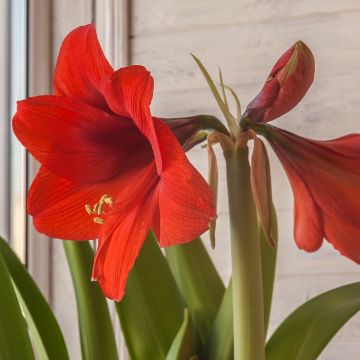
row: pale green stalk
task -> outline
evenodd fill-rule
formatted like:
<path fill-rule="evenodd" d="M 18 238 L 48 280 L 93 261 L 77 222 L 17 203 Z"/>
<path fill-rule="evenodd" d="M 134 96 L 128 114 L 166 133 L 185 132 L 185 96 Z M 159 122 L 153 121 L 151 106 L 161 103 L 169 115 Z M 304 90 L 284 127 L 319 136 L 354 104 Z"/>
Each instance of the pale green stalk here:
<path fill-rule="evenodd" d="M 250 181 L 250 169 L 248 159 L 248 147 L 236 148 L 223 152 L 226 160 L 231 236 L 233 296 L 234 345 L 234 360 L 264 360 L 265 356 L 264 351 L 265 342 L 264 335 L 264 319 L 262 277 L 260 246 L 258 235 L 258 225 L 256 211 L 252 195 Z"/>

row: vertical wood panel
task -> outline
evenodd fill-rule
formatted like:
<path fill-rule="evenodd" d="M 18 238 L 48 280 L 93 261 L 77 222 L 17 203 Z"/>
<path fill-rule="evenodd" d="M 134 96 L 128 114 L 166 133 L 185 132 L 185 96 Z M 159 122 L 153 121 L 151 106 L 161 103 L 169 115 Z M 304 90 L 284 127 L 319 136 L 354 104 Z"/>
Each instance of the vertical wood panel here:
<path fill-rule="evenodd" d="M 7 51 L 1 51 L 0 56 L 0 236 L 3 236 L 7 240 L 9 240 L 10 231 L 9 230 L 9 192 L 8 188 L 9 184 L 9 140 L 8 136 L 9 132 L 9 105 L 8 107 L 9 79 L 8 73 L 9 67 L 9 59 Z M 9 5 L 8 0 L 0 0 L 0 49 L 8 49 L 9 43 Z"/>
<path fill-rule="evenodd" d="M 52 253 L 52 306 L 62 328 L 69 351 L 70 359 L 81 359 L 79 336 L 77 320 L 77 315 L 75 295 L 70 274 L 64 253 L 62 241 L 54 238 Z M 53 53 L 52 66 L 54 67 L 62 41 L 69 32 L 78 26 L 90 23 L 93 19 L 93 4 L 92 0 L 53 0 L 52 5 L 52 55 Z"/>
<path fill-rule="evenodd" d="M 26 257 L 27 217 L 26 212 L 27 176 L 27 157 L 26 150 L 20 143 L 11 130 L 10 133 L 10 181 L 9 185 L 10 197 L 10 204 L 9 208 L 10 214 L 10 241 L 11 245 L 21 260 L 25 263 Z M 19 0 L 10 2 L 10 49 L 7 50 L 10 54 L 10 84 L 9 88 L 10 100 L 10 115 L 7 119 L 10 125 L 12 116 L 16 113 L 16 101 L 26 98 L 27 94 L 27 0 Z"/>
<path fill-rule="evenodd" d="M 30 0 L 28 4 L 29 8 L 28 15 L 28 39 L 29 43 L 28 50 L 28 96 L 33 96 L 47 94 L 51 93 L 52 72 L 51 65 L 52 60 L 51 37 L 51 0 Z M 27 266 L 29 270 L 45 297 L 49 300 L 51 291 L 50 283 L 51 281 L 51 239 L 40 234 L 33 228 L 31 216 L 28 219 L 27 244 Z M 28 159 L 28 187 L 29 187 L 38 170 L 39 164 L 29 154 Z"/>

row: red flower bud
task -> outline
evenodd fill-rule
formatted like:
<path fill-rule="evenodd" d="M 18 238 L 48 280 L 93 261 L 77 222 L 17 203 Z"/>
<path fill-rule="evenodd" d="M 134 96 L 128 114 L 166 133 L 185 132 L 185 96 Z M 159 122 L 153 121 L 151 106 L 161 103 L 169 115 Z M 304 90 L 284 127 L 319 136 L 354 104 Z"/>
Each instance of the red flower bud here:
<path fill-rule="evenodd" d="M 242 118 L 247 118 L 254 122 L 269 122 L 283 115 L 296 106 L 305 95 L 313 81 L 315 69 L 314 57 L 310 49 L 302 41 L 298 41 L 282 55 L 272 69 L 261 91 L 252 101 L 248 106 Z"/>

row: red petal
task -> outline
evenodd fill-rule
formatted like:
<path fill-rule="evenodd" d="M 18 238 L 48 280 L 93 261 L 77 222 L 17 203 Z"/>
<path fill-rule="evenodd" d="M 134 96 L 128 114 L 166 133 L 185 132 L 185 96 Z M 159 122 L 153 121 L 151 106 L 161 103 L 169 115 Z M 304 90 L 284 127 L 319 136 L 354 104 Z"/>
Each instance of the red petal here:
<path fill-rule="evenodd" d="M 92 205 L 99 201 L 100 197 L 105 194 L 105 189 L 96 188 L 87 186 L 85 187 L 71 182 L 65 179 L 59 177 L 42 167 L 31 185 L 28 196 L 28 211 L 33 217 L 34 225 L 38 231 L 50 237 L 73 240 L 83 240 L 96 239 L 100 228 L 100 224 L 95 224 L 91 216 L 87 215 L 84 205 L 88 203 Z"/>
<path fill-rule="evenodd" d="M 105 295 L 110 299 L 120 301 L 124 295 L 127 277 L 143 244 L 150 227 L 146 212 L 140 205 L 124 218 L 119 220 L 118 225 L 111 235 L 102 241 L 102 245 L 100 245 L 96 255 L 93 272 L 93 279 L 98 280 L 100 286 Z"/>
<path fill-rule="evenodd" d="M 360 265 L 360 228 L 356 227 L 350 226 L 341 222 L 338 218 L 329 216 L 325 216 L 324 221 L 325 235 L 327 240 L 333 245 L 335 249 L 339 250 L 341 254 L 354 261 Z"/>
<path fill-rule="evenodd" d="M 141 194 L 136 190 L 132 192 L 137 196 L 127 202 L 117 201 L 114 208 L 109 215 L 99 235 L 99 247 L 96 256 L 93 271 L 93 278 L 98 280 L 100 286 L 107 297 L 115 300 L 120 301 L 125 292 L 126 280 L 131 269 L 148 233 L 157 204 L 157 199 L 154 195 L 154 189 L 156 189 L 156 182 L 158 178 L 154 166 L 150 166 L 137 178 L 138 182 L 129 182 L 136 187 L 143 190 Z M 122 194 L 126 197 L 129 195 L 126 189 Z"/>
<path fill-rule="evenodd" d="M 308 187 L 302 178 L 300 173 L 295 167 L 293 163 L 289 160 L 281 149 L 273 147 L 287 174 L 290 181 L 294 196 L 294 237 L 297 244 L 300 248 L 310 252 L 318 250 L 321 246 L 323 242 L 324 234 L 320 210 L 313 197 Z"/>
<path fill-rule="evenodd" d="M 210 188 L 204 179 L 190 163 L 187 159 L 181 147 L 167 126 L 158 119 L 154 123 L 160 146 L 160 150 L 163 158 L 163 170 L 158 190 L 159 202 L 159 206 L 157 215 L 153 223 L 153 229 L 161 246 L 166 246 L 183 243 L 193 240 L 208 229 L 210 221 L 216 217 L 213 196 Z"/>
<path fill-rule="evenodd" d="M 79 27 L 72 31 L 64 40 L 61 47 L 57 61 L 54 76 L 54 86 L 55 94 L 71 97 L 82 102 L 98 107 L 107 109 L 106 103 L 99 89 L 103 77 L 111 75 L 113 70 L 105 57 L 97 38 L 94 25 L 88 25 Z"/>
<path fill-rule="evenodd" d="M 151 162 L 153 157 L 149 144 L 130 119 L 111 115 L 94 107 L 76 101 L 69 98 L 54 96 L 39 96 L 22 101 L 18 103 L 18 110 L 13 121 L 14 132 L 25 147 L 47 168 L 60 176 L 76 182 L 91 183 L 106 181 L 134 167 L 139 168 Z"/>
<path fill-rule="evenodd" d="M 353 134 L 337 139 L 326 141 L 317 141 L 304 138 L 274 127 L 269 127 L 268 139 L 279 157 L 289 176 L 297 202 L 295 223 L 296 229 L 305 234 L 311 232 L 319 237 L 323 235 L 337 249 L 344 255 L 356 262 L 360 262 L 360 220 L 358 215 L 360 211 L 360 135 Z M 304 234 L 304 240 L 311 246 L 311 241 L 306 239 Z M 310 250 L 316 247 L 310 246 Z M 304 216 L 307 220 L 303 220 Z"/>
<path fill-rule="evenodd" d="M 110 77 L 103 80 L 103 93 L 110 108 L 114 112 L 122 116 L 127 116 L 131 117 L 135 124 L 148 140 L 151 144 L 156 162 L 158 173 L 160 174 L 162 170 L 162 161 L 157 138 L 154 127 L 154 122 L 150 112 L 150 105 L 153 93 L 153 80 L 148 71 L 142 66 L 135 65 L 119 69 Z"/>

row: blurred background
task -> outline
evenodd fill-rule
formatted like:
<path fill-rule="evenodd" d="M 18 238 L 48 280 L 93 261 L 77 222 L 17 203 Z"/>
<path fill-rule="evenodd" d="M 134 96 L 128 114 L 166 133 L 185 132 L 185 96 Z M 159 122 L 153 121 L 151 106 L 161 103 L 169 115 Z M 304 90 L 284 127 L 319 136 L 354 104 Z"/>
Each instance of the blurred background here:
<path fill-rule="evenodd" d="M 75 300 L 71 281 L 60 240 L 47 239 L 35 232 L 25 211 L 27 189 L 37 170 L 37 165 L 18 143 L 11 133 L 10 121 L 16 105 L 16 100 L 35 95 L 51 93 L 52 74 L 61 42 L 68 32 L 79 25 L 95 22 L 104 51 L 114 67 L 135 64 L 145 65 L 155 78 L 155 92 L 151 110 L 155 116 L 172 117 L 204 113 L 220 115 L 214 100 L 192 58 L 190 52 L 198 56 L 215 78 L 221 65 L 225 83 L 235 89 L 244 107 L 258 92 L 277 58 L 297 40 L 304 40 L 313 51 L 316 61 L 316 74 L 314 84 L 303 101 L 292 112 L 277 120 L 276 125 L 298 134 L 317 139 L 326 139 L 360 131 L 360 2 L 356 0 L 160 0 L 0 0 L 0 235 L 8 239 L 36 279 L 44 294 L 52 305 L 62 327 L 73 359 L 80 359 Z M 279 220 L 279 254 L 270 330 L 275 328 L 285 316 L 305 300 L 328 289 L 359 280 L 360 274 L 359 267 L 342 257 L 326 243 L 318 252 L 311 254 L 298 250 L 293 239 L 293 198 L 285 173 L 270 149 L 274 198 Z M 216 250 L 209 250 L 226 284 L 230 275 L 230 260 L 227 197 L 225 182 L 225 170 L 220 149 L 216 149 L 220 165 L 219 217 Z M 360 315 L 353 318 L 338 334 L 319 358 L 323 359 L 360 359 Z M 207 150 L 198 146 L 190 152 L 189 156 L 196 167 L 207 177 Z M 120 331 L 117 326 L 119 344 L 126 357 Z"/>

